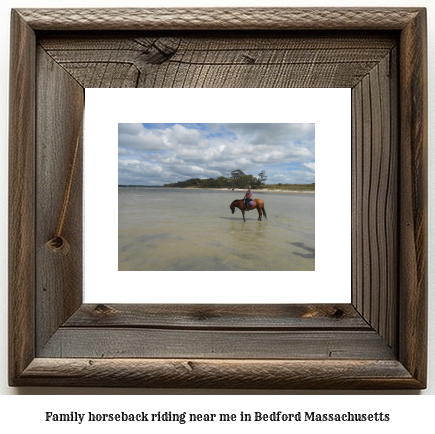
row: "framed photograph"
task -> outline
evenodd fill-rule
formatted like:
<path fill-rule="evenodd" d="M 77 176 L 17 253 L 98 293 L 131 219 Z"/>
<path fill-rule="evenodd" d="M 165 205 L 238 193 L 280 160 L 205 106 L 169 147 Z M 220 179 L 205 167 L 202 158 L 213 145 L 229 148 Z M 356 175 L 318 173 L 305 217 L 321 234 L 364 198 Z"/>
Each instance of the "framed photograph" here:
<path fill-rule="evenodd" d="M 351 89 L 240 88 L 176 89 L 122 89 L 86 89 L 84 149 L 84 210 L 84 234 L 91 233 L 93 237 L 84 237 L 84 303 L 197 303 L 228 304 L 350 303 L 351 296 Z M 253 197 L 262 201 L 265 214 L 260 222 L 258 211 L 245 212 L 245 225 L 241 210 L 230 207 L 234 200 L 240 200 L 248 189 L 247 178 L 252 181 Z M 191 182 L 200 183 L 201 187 L 165 188 L 161 185 L 194 178 Z M 268 178 L 266 185 L 254 185 L 256 174 L 263 170 Z M 330 170 L 331 147 L 334 151 L 334 162 L 341 170 Z M 324 283 L 332 283 L 325 292 Z"/>
<path fill-rule="evenodd" d="M 420 8 L 308 8 L 218 9 L 16 9 L 11 15 L 9 259 L 9 381 L 11 386 L 61 386 L 266 389 L 421 389 L 426 387 L 427 355 L 427 83 L 426 9 Z M 348 266 L 350 303 L 247 302 L 215 303 L 183 299 L 135 303 L 83 302 L 84 276 L 90 266 L 105 272 L 105 262 L 83 266 L 88 247 L 104 250 L 103 235 L 84 229 L 86 178 L 84 171 L 85 90 L 96 88 L 135 88 L 166 91 L 165 103 L 171 105 L 170 89 L 277 89 L 326 88 L 351 89 L 350 223 L 351 253 Z M 147 290 L 155 292 L 169 284 L 163 274 L 160 283 L 153 279 Z M 101 292 L 107 284 L 102 278 L 91 281 Z M 321 281 L 326 293 L 335 280 Z M 331 159 L 330 171 L 340 170 Z M 316 257 L 316 274 L 322 261 Z"/>

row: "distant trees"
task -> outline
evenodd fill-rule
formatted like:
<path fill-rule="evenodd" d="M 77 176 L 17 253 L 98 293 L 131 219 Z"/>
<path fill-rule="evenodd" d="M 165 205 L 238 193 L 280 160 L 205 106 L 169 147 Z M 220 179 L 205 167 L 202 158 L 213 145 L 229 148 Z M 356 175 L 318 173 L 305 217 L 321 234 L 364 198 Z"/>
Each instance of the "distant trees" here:
<path fill-rule="evenodd" d="M 239 169 L 233 171 L 232 170 L 231 175 L 234 180 L 236 180 L 246 175 Z"/>
<path fill-rule="evenodd" d="M 267 177 L 265 173 L 265 170 L 263 170 L 258 174 L 258 178 L 260 182 L 260 184 L 264 184 L 267 179 Z"/>
<path fill-rule="evenodd" d="M 190 187 L 200 187 L 202 183 L 205 180 L 202 180 L 198 178 L 193 178 L 195 179 L 189 179 L 185 181 L 181 181 L 176 183 L 169 184 L 165 184 L 164 187 L 172 186 L 173 187 L 183 187 L 181 188 Z"/>
<path fill-rule="evenodd" d="M 257 178 L 250 174 L 246 175 L 244 172 L 239 169 L 231 172 L 231 178 L 232 186 L 236 188 L 245 188 L 250 185 L 254 188 L 258 187 L 264 184 L 264 180 L 266 179 L 264 170 L 261 172 L 264 179 Z"/>
<path fill-rule="evenodd" d="M 197 178 L 164 185 L 164 187 L 182 187 L 221 188 L 247 188 L 249 185 L 253 188 L 263 186 L 267 178 L 265 174 L 265 170 L 261 171 L 258 178 L 257 178 L 252 175 L 246 175 L 242 170 L 238 169 L 231 172 L 231 177 L 227 177 L 221 176 L 215 179 L 211 178 L 207 179 L 202 179 Z"/>
<path fill-rule="evenodd" d="M 225 177 L 221 176 L 216 179 L 216 186 L 219 188 L 224 188 L 228 186 L 229 184 L 229 179 Z"/>

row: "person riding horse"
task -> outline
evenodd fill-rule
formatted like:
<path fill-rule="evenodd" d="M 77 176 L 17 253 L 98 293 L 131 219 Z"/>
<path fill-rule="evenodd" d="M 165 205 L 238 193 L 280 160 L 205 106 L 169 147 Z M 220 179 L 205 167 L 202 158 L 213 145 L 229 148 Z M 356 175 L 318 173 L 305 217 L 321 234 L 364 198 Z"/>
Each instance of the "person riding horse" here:
<path fill-rule="evenodd" d="M 245 204 L 245 210 L 248 211 L 249 211 L 249 203 L 252 199 L 253 198 L 253 194 L 251 189 L 251 185 L 250 187 L 249 185 L 248 190 L 245 195 L 245 201 L 244 206 Z"/>
<path fill-rule="evenodd" d="M 235 211 L 235 207 L 241 210 L 244 222 L 246 222 L 245 215 L 246 207 L 245 202 L 246 198 L 242 198 L 244 199 L 240 199 L 232 200 L 234 201 L 230 204 L 230 208 L 233 215 Z M 257 219 L 261 222 L 263 214 L 266 219 L 267 219 L 266 211 L 264 207 L 264 202 L 260 199 L 257 199 L 253 200 L 253 208 L 251 209 L 257 209 L 259 215 Z"/>

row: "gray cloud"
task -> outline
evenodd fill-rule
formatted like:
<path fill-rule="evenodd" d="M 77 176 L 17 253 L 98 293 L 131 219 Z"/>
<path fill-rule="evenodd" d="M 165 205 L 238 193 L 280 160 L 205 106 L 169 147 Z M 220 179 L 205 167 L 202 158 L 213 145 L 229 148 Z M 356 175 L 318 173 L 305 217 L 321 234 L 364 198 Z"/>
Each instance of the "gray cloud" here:
<path fill-rule="evenodd" d="M 214 178 L 220 176 L 229 176 L 232 170 L 239 169 L 248 174 L 258 175 L 261 170 L 266 170 L 270 184 L 279 178 L 291 179 L 295 182 L 314 182 L 315 153 L 314 124 L 161 124 L 157 125 L 145 124 L 119 124 L 118 133 L 118 157 L 119 165 L 118 184 L 129 184 L 161 185 L 165 183 L 175 182 L 191 178 Z"/>

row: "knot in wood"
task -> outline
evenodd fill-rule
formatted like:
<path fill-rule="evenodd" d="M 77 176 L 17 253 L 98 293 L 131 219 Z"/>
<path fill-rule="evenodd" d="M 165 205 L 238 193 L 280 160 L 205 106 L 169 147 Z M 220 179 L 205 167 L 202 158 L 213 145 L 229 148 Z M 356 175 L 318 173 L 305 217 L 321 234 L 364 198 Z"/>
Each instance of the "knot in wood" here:
<path fill-rule="evenodd" d="M 246 54 L 243 54 L 243 56 L 247 63 L 252 64 L 254 64 L 256 62 L 256 58 L 253 57 L 248 54 L 244 53 Z"/>
<path fill-rule="evenodd" d="M 70 250 L 70 246 L 66 239 L 64 237 L 60 236 L 55 236 L 49 240 L 45 243 L 45 247 L 50 251 L 54 253 L 63 253 L 61 254 L 66 255 L 68 254 Z"/>
<path fill-rule="evenodd" d="M 332 315 L 333 317 L 337 319 L 341 319 L 345 314 L 343 310 L 339 308 L 337 309 L 335 309 Z"/>
<path fill-rule="evenodd" d="M 105 314 L 114 313 L 115 311 L 115 309 L 103 304 L 99 304 L 94 308 L 94 312 L 98 314 Z"/>
<path fill-rule="evenodd" d="M 147 46 L 143 52 L 144 60 L 145 58 L 146 63 L 159 65 L 167 61 L 173 57 L 177 50 L 177 48 L 170 45 L 168 41 L 164 42 L 160 39 L 156 39 L 158 40 L 153 41 Z"/>

